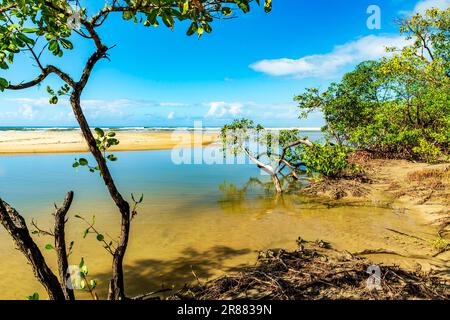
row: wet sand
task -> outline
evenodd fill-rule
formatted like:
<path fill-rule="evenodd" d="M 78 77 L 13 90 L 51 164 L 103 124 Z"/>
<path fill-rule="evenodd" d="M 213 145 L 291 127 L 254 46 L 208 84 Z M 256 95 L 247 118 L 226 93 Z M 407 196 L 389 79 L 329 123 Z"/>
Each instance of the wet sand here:
<path fill-rule="evenodd" d="M 61 131 L 53 131 L 37 130 L 35 131 L 0 131 L 0 154 L 22 154 L 45 153 L 69 153 L 88 152 L 88 147 L 79 130 Z M 175 132 L 155 132 L 117 131 L 115 136 L 121 143 L 109 150 L 114 151 L 160 150 L 187 147 L 201 147 L 212 143 L 217 140 L 217 135 L 209 133 Z"/>

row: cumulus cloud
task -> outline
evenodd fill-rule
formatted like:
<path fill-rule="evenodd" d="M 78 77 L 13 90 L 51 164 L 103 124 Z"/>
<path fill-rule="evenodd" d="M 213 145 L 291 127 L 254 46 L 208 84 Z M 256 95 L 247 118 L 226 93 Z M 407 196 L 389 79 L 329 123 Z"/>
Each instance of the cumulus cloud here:
<path fill-rule="evenodd" d="M 243 103 L 237 102 L 228 103 L 226 102 L 221 101 L 219 102 L 212 102 L 208 103 L 209 109 L 205 116 L 206 118 L 211 117 L 219 118 L 228 117 L 232 117 L 237 116 L 242 113 Z"/>
<path fill-rule="evenodd" d="M 415 6 L 412 13 L 424 13 L 427 9 L 436 8 L 437 8 L 442 10 L 448 8 L 450 5 L 450 0 L 420 0 Z"/>
<path fill-rule="evenodd" d="M 341 45 L 335 46 L 331 52 L 324 54 L 309 55 L 298 59 L 293 59 L 285 58 L 269 60 L 262 60 L 250 65 L 253 70 L 275 76 L 293 76 L 297 78 L 331 78 L 336 76 L 347 66 L 355 64 L 366 60 L 377 59 L 387 54 L 386 47 L 403 47 L 408 43 L 402 36 L 392 36 L 388 35 L 382 36 L 369 35 L 354 41 Z"/>

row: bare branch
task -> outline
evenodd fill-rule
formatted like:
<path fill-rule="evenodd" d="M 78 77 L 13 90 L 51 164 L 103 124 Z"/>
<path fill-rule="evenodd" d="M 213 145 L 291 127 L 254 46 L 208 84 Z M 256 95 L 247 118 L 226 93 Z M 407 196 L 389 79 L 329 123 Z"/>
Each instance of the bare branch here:
<path fill-rule="evenodd" d="M 16 85 L 11 85 L 11 84 L 5 89 L 14 90 L 20 90 L 29 88 L 35 86 L 39 84 L 44 80 L 51 74 L 53 73 L 57 75 L 65 82 L 72 87 L 75 87 L 75 83 L 70 76 L 62 71 L 56 67 L 51 65 L 50 65 L 43 68 L 42 72 L 39 76 L 32 80 L 28 82 L 21 83 Z"/>

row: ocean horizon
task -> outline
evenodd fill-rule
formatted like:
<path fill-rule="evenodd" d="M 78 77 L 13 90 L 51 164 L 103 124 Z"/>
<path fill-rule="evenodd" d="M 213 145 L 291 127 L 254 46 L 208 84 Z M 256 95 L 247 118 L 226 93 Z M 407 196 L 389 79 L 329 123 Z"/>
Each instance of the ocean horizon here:
<path fill-rule="evenodd" d="M 212 126 L 204 126 L 200 128 L 192 126 L 97 126 L 104 129 L 108 130 L 133 131 L 147 131 L 145 130 L 154 131 L 163 131 L 186 130 L 219 131 L 222 127 Z M 47 131 L 80 130 L 79 126 L 0 126 L 0 131 Z M 308 132 L 314 132 L 321 131 L 321 127 L 266 127 L 266 129 L 271 130 L 298 130 Z M 91 128 L 95 128 L 96 126 L 91 126 Z"/>

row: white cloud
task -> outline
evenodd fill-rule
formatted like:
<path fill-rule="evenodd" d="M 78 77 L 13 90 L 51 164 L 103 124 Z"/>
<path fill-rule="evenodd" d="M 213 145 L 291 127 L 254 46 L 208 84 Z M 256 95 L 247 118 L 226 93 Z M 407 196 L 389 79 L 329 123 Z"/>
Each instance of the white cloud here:
<path fill-rule="evenodd" d="M 406 40 L 400 36 L 388 36 L 390 35 L 380 36 L 370 35 L 342 45 L 335 46 L 331 53 L 311 55 L 296 59 L 290 59 L 286 58 L 269 60 L 261 60 L 249 66 L 254 70 L 274 76 L 293 76 L 297 78 L 306 78 L 310 77 L 321 78 L 332 78 L 336 76 L 347 66 L 355 64 L 366 60 L 377 59 L 387 54 L 386 47 L 402 47 L 407 44 Z"/>
<path fill-rule="evenodd" d="M 159 106 L 166 107 L 177 107 L 188 106 L 184 103 L 176 102 L 163 102 L 159 103 Z"/>
<path fill-rule="evenodd" d="M 219 102 L 212 102 L 208 103 L 209 109 L 205 116 L 206 118 L 211 117 L 219 118 L 228 117 L 234 117 L 242 113 L 243 103 L 237 102 L 228 103 L 226 102 L 221 101 Z"/>
<path fill-rule="evenodd" d="M 175 114 L 173 111 L 169 113 L 167 117 L 167 119 L 171 120 L 172 119 L 174 118 L 174 114 Z"/>
<path fill-rule="evenodd" d="M 33 119 L 35 114 L 35 112 L 32 106 L 30 105 L 24 105 L 19 108 L 19 113 L 23 118 L 28 119 Z"/>
<path fill-rule="evenodd" d="M 448 8 L 450 5 L 450 0 L 420 0 L 415 6 L 413 10 L 413 13 L 424 13 L 427 9 L 436 8 L 443 10 L 444 9 Z"/>

